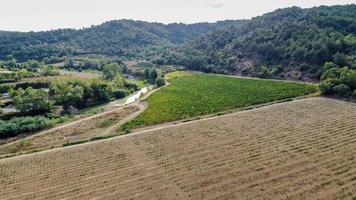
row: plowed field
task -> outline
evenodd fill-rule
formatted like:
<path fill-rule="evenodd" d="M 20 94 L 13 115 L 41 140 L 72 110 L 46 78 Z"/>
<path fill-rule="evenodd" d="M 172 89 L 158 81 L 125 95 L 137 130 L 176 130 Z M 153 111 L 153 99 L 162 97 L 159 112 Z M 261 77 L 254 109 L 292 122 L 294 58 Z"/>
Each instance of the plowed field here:
<path fill-rule="evenodd" d="M 106 140 L 4 159 L 0 160 L 0 199 L 156 199 L 356 199 L 356 104 L 320 98 L 313 98 L 278 104 L 218 117 L 177 125 L 163 127 Z"/>

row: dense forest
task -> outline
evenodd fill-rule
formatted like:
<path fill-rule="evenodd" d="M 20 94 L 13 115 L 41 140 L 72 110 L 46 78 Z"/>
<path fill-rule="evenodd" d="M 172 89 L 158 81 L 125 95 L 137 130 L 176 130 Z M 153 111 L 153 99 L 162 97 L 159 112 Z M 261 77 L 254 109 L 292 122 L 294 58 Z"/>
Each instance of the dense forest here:
<path fill-rule="evenodd" d="M 325 62 L 331 61 L 340 67 L 346 66 L 356 70 L 356 5 L 347 5 L 345 6 L 326 6 L 316 7 L 309 9 L 303 9 L 296 7 L 281 9 L 275 11 L 246 21 L 239 22 L 234 26 L 208 34 L 196 40 L 187 43 L 174 52 L 168 51 L 163 55 L 167 63 L 175 63 L 187 66 L 193 69 L 201 70 L 209 72 L 228 73 L 256 76 L 263 78 L 281 78 L 302 79 L 306 80 L 315 79 L 319 79 L 324 70 L 323 66 Z"/>
<path fill-rule="evenodd" d="M 138 52 L 142 51 L 146 48 L 157 46 L 164 47 L 180 44 L 189 40 L 196 39 L 202 36 L 208 32 L 211 32 L 221 28 L 235 24 L 235 21 L 223 21 L 215 23 L 200 23 L 187 25 L 185 24 L 171 24 L 151 23 L 139 21 L 127 20 L 114 20 L 95 26 L 78 30 L 70 29 L 64 29 L 41 32 L 12 32 L 0 31 L 0 59 L 10 59 L 14 58 L 20 61 L 25 61 L 31 59 L 35 59 L 40 60 L 44 58 L 69 56 L 87 54 L 100 54 L 112 56 L 127 57 L 137 57 Z"/>
<path fill-rule="evenodd" d="M 188 25 L 182 24 L 165 24 L 128 20 L 110 21 L 100 25 L 78 30 L 70 29 L 65 29 L 43 32 L 31 32 L 25 33 L 0 31 L 0 60 L 9 61 L 15 59 L 20 62 L 32 59 L 53 63 L 67 56 L 88 54 L 109 56 L 132 60 L 146 60 L 158 65 L 179 65 L 190 69 L 216 73 L 235 74 L 265 78 L 277 78 L 309 81 L 314 80 L 319 80 L 326 69 L 324 64 L 331 61 L 335 66 L 356 69 L 356 4 L 341 6 L 323 6 L 306 9 L 295 7 L 276 10 L 270 13 L 247 20 L 225 21 L 214 23 L 201 23 Z"/>

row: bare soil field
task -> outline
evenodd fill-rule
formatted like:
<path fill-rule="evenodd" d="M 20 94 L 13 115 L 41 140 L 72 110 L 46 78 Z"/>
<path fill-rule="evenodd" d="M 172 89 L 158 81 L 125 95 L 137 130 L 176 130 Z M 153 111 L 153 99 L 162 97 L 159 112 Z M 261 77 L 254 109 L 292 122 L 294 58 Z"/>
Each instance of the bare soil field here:
<path fill-rule="evenodd" d="M 0 160 L 0 199 L 177 199 L 356 199 L 356 104 L 321 98 L 311 98 L 267 106 L 255 109 L 207 119 L 143 131 L 111 139 L 24 155 Z"/>
<path fill-rule="evenodd" d="M 143 105 L 135 104 L 126 106 L 107 112 L 82 119 L 47 130 L 26 138 L 17 140 L 13 142 L 0 146 L 0 158 L 31 152 L 44 150 L 56 147 L 59 147 L 73 143 L 96 138 L 99 137 L 105 137 L 114 133 L 116 128 L 118 128 L 121 124 L 134 117 L 144 110 Z"/>

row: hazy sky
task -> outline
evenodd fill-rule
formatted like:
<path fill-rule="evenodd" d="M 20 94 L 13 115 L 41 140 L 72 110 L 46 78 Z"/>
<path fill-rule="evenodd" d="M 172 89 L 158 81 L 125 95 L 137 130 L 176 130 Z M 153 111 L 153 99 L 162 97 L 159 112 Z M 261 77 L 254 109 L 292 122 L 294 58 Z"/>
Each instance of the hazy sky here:
<path fill-rule="evenodd" d="M 244 19 L 253 17 L 280 8 L 289 7 L 294 5 L 306 8 L 321 5 L 331 5 L 356 3 L 356 0 L 250 0 L 246 1 L 236 0 L 1 0 L 0 23 L 0 30 L 33 31 L 56 29 L 59 28 L 80 28 L 98 24 L 113 19 L 133 19 L 154 22 L 161 22 L 165 23 L 178 22 L 190 23 L 199 22 L 212 22 L 225 19 Z"/>

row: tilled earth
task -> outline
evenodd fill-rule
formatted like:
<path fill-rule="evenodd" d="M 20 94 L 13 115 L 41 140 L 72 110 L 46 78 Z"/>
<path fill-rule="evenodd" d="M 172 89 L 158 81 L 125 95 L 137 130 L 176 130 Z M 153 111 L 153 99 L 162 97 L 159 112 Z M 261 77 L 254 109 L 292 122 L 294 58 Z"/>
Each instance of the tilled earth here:
<path fill-rule="evenodd" d="M 131 116 L 140 111 L 140 107 L 133 105 L 129 105 L 112 111 L 86 118 L 67 124 L 47 130 L 41 132 L 37 134 L 27 137 L 22 140 L 19 140 L 0 146 L 0 158 L 14 155 L 19 154 L 27 153 L 33 151 L 40 151 L 62 146 L 69 143 L 83 140 L 87 140 L 91 138 L 98 137 L 104 137 L 109 135 L 115 131 L 111 130 L 116 127 L 115 125 L 121 121 Z"/>
<path fill-rule="evenodd" d="M 171 125 L 116 138 L 4 159 L 0 160 L 0 199 L 207 199 L 356 199 L 356 104 L 321 98 L 312 98 L 273 105 L 223 116 L 177 125 Z"/>

